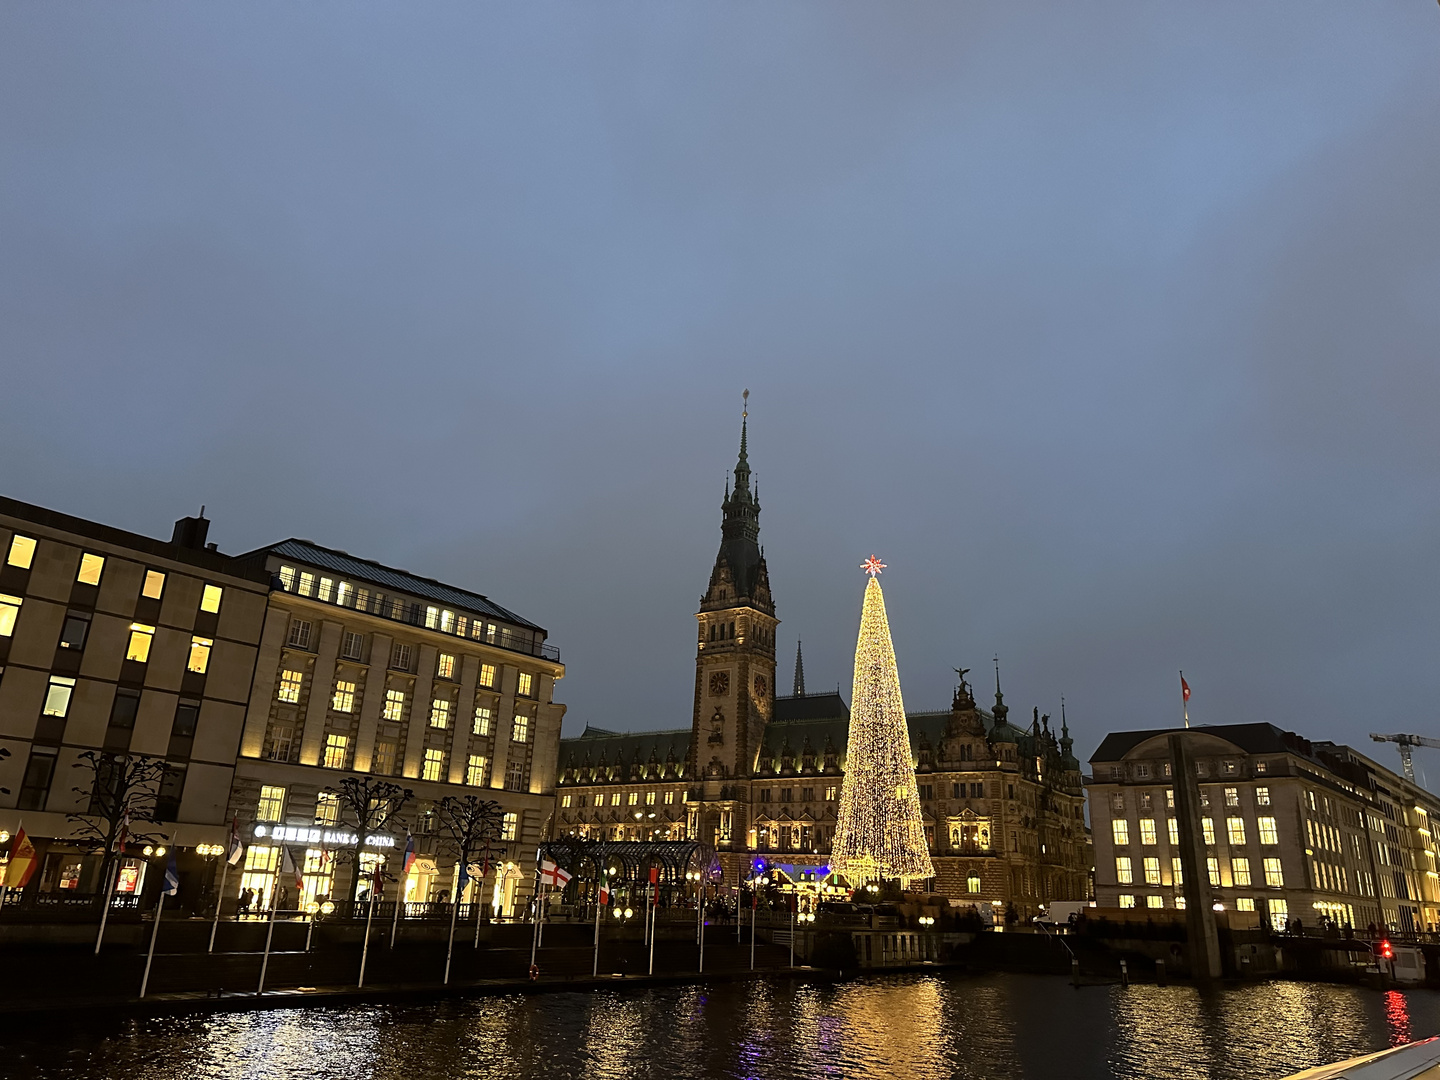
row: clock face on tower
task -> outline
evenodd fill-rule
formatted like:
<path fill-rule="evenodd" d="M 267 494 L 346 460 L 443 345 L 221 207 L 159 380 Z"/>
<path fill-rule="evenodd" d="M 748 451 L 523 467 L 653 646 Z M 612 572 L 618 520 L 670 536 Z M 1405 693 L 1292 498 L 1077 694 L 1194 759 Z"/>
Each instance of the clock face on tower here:
<path fill-rule="evenodd" d="M 768 685 L 764 674 L 757 674 L 754 679 L 755 697 L 763 699 L 766 695 Z"/>
<path fill-rule="evenodd" d="M 711 674 L 709 682 L 709 691 L 711 696 L 724 696 L 728 694 L 729 684 L 729 672 L 720 671 Z"/>

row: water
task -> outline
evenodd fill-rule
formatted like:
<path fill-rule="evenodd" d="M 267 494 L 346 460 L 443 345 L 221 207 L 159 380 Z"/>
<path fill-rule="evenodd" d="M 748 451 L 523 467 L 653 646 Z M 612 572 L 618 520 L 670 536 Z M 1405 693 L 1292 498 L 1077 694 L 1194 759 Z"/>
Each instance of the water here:
<path fill-rule="evenodd" d="M 42 1024 L 11 1018 L 0 1031 L 0 1075 L 44 1080 L 236 1080 L 253 1077 L 268 1080 L 450 1080 L 533 1076 L 593 1080 L 744 1080 L 748 1078 L 970 1080 L 1145 1078 L 1264 1080 L 1440 1032 L 1440 991 L 1378 992 L 1346 987 L 1279 982 L 1230 988 L 1203 995 L 1189 986 L 1070 987 L 1063 979 L 1014 975 L 972 977 L 938 974 L 882 977 L 835 985 L 778 980 L 566 994 L 519 995 L 419 1004 L 264 1011 L 149 1019 L 108 1016 Z"/>

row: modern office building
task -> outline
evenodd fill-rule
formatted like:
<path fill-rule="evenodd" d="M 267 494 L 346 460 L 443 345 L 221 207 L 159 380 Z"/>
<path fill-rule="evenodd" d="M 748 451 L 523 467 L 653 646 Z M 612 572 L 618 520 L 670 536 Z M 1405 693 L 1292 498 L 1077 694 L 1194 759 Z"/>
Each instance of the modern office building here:
<path fill-rule="evenodd" d="M 267 605 L 268 577 L 207 545 L 204 515 L 177 521 L 170 541 L 158 540 L 0 497 L 0 755 L 0 830 L 13 835 L 22 826 L 35 843 L 41 864 L 29 887 L 37 891 L 97 892 L 104 846 L 85 826 L 113 833 L 115 815 L 106 811 L 127 782 L 116 762 L 144 757 L 153 763 L 135 787 L 137 812 L 126 832 L 160 834 L 185 847 L 178 866 L 187 888 L 207 871 L 195 848 L 224 842 L 227 807 Z M 124 895 L 143 888 L 147 863 L 138 844 L 125 849 L 114 886 Z M 139 821 L 141 806 L 158 824 Z"/>
<path fill-rule="evenodd" d="M 1440 799 L 1348 746 L 1309 740 L 1265 722 L 1185 728 L 1199 784 L 1202 828 L 1210 886 L 1226 908 L 1256 912 L 1276 928 L 1297 919 L 1312 927 L 1322 918 L 1361 929 L 1373 924 L 1406 931 L 1429 930 L 1440 922 L 1440 879 L 1431 821 L 1440 811 Z M 1095 891 L 1099 907 L 1173 908 L 1184 905 L 1169 737 L 1176 729 L 1110 733 L 1091 758 L 1093 779 L 1088 783 L 1096 862 Z"/>

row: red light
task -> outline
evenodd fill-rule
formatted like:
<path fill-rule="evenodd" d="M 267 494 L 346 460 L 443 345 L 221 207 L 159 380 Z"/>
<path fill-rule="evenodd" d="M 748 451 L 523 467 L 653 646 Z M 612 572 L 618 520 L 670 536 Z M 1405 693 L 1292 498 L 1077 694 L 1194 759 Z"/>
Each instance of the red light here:
<path fill-rule="evenodd" d="M 1393 959 L 1394 955 L 1394 951 L 1391 943 L 1387 940 L 1382 940 L 1378 946 L 1379 955 L 1385 959 Z"/>

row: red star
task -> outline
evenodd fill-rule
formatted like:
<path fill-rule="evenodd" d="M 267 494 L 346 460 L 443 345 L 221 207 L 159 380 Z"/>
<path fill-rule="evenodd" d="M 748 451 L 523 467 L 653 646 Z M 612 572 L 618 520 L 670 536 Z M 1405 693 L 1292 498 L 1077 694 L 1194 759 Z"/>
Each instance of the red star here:
<path fill-rule="evenodd" d="M 879 560 L 878 557 L 872 554 L 866 561 L 861 564 L 861 569 L 874 578 L 887 566 Z"/>

